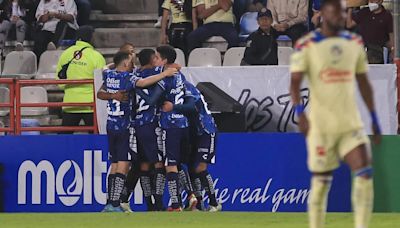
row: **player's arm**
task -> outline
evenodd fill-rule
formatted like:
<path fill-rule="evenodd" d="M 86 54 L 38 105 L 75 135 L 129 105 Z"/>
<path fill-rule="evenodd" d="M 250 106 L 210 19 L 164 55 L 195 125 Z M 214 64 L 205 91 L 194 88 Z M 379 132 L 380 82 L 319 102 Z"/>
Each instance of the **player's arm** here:
<path fill-rule="evenodd" d="M 367 57 L 365 52 L 363 46 L 361 38 L 360 38 L 359 52 L 359 56 L 357 61 L 356 70 L 356 78 L 359 89 L 362 97 L 370 113 L 372 122 L 372 128 L 375 136 L 374 139 L 375 143 L 380 143 L 380 138 L 381 130 L 374 104 L 373 95 L 373 91 L 367 76 L 368 67 L 367 62 Z"/>
<path fill-rule="evenodd" d="M 220 4 L 218 4 L 214 5 L 207 9 L 205 8 L 205 4 L 201 4 L 196 7 L 198 18 L 202 20 L 207 18 L 214 14 L 216 12 L 221 9 Z"/>
<path fill-rule="evenodd" d="M 360 74 L 356 74 L 357 83 L 362 97 L 364 102 L 366 105 L 370 113 L 372 122 L 372 126 L 374 134 L 374 135 L 379 136 L 374 138 L 375 143 L 379 143 L 380 139 L 379 135 L 381 134 L 381 129 L 378 118 L 375 108 L 373 97 L 373 91 L 370 83 L 367 77 L 367 73 L 358 73 Z"/>
<path fill-rule="evenodd" d="M 177 112 L 185 115 L 189 115 L 194 113 L 196 112 L 195 101 L 194 97 L 190 96 L 186 96 L 183 104 L 176 105 L 169 101 L 165 101 L 162 107 L 163 112 L 168 112 L 173 111 L 173 110 Z"/>
<path fill-rule="evenodd" d="M 159 74 L 155 75 L 145 78 L 141 78 L 136 81 L 136 87 L 143 88 L 145 88 L 153 85 L 167 77 L 173 76 L 174 74 L 178 72 L 179 71 L 175 68 L 167 68 L 167 69 Z"/>
<path fill-rule="evenodd" d="M 152 94 L 154 95 L 150 96 L 142 91 L 143 90 L 136 90 L 137 95 L 138 95 L 143 99 L 145 100 L 148 105 L 152 106 L 156 105 L 164 93 L 164 89 L 159 85 L 157 85 L 154 89 Z"/>
<path fill-rule="evenodd" d="M 114 99 L 120 101 L 127 101 L 128 99 L 128 95 L 126 91 L 119 91 L 115 93 L 108 93 L 106 90 L 104 85 L 98 90 L 97 95 L 98 99 L 105 100 L 112 100 Z"/>

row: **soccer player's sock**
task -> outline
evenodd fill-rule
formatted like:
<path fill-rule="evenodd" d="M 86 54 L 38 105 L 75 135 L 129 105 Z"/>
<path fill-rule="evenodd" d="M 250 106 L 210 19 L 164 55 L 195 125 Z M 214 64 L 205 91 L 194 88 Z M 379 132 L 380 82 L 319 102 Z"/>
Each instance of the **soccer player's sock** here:
<path fill-rule="evenodd" d="M 327 206 L 327 200 L 332 181 L 332 176 L 313 176 L 311 180 L 311 190 L 309 199 L 308 204 L 308 208 L 310 228 L 323 228 L 325 223 L 326 212 Z"/>
<path fill-rule="evenodd" d="M 110 204 L 111 203 L 111 199 L 113 194 L 113 189 L 115 178 L 115 174 L 110 174 L 108 175 L 107 186 L 107 204 Z"/>
<path fill-rule="evenodd" d="M 120 197 L 124 187 L 126 179 L 126 177 L 125 175 L 120 173 L 116 173 L 115 175 L 115 179 L 113 183 L 113 188 L 111 198 L 111 203 L 113 207 L 117 207 L 120 206 Z"/>
<path fill-rule="evenodd" d="M 371 215 L 373 207 L 373 181 L 371 177 L 372 175 L 372 168 L 368 167 L 360 170 L 354 173 L 355 176 L 353 181 L 352 200 L 355 219 L 355 228 L 367 228 Z M 367 174 L 368 178 L 362 176 Z"/>
<path fill-rule="evenodd" d="M 203 198 L 202 195 L 202 187 L 201 182 L 199 176 L 195 173 L 190 173 L 190 177 L 193 188 L 194 194 L 196 196 L 198 203 L 196 206 L 197 209 L 199 210 L 203 210 L 202 205 Z"/>
<path fill-rule="evenodd" d="M 167 177 L 168 189 L 170 197 L 171 203 L 171 207 L 174 209 L 176 209 L 180 207 L 178 193 L 179 195 L 179 183 L 178 185 L 179 180 L 178 173 L 174 172 L 167 173 Z"/>
<path fill-rule="evenodd" d="M 165 173 L 165 169 L 163 168 L 157 168 L 156 167 L 155 172 L 156 189 L 154 197 L 157 210 L 163 210 L 163 194 L 164 194 L 166 178 Z"/>
<path fill-rule="evenodd" d="M 179 181 L 180 185 L 186 192 L 188 196 L 192 195 L 193 193 L 193 189 L 188 175 L 185 170 L 181 169 L 180 171 L 179 169 Z"/>
<path fill-rule="evenodd" d="M 135 187 L 140 176 L 140 175 L 137 170 L 132 167 L 130 171 L 128 173 L 124 189 L 123 193 L 121 195 L 121 202 L 126 203 L 129 201 L 129 198 Z"/>
<path fill-rule="evenodd" d="M 201 183 L 209 198 L 209 205 L 214 206 L 218 206 L 218 205 L 215 194 L 214 183 L 212 177 L 208 172 L 207 170 L 198 174 L 200 178 Z"/>
<path fill-rule="evenodd" d="M 148 171 L 142 171 L 142 176 L 141 174 L 140 180 L 143 191 L 143 192 L 147 206 L 148 211 L 152 211 L 153 209 L 153 205 L 151 197 L 152 196 L 151 183 L 150 172 Z"/>

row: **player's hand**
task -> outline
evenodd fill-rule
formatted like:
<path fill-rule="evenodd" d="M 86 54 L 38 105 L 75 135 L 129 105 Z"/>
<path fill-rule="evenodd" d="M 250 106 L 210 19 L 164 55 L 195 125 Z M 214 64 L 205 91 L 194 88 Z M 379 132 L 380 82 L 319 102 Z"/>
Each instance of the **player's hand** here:
<path fill-rule="evenodd" d="M 181 70 L 182 66 L 181 65 L 176 63 L 173 63 L 168 66 L 170 67 L 178 69 L 176 70 Z"/>
<path fill-rule="evenodd" d="M 315 25 L 313 26 L 317 26 L 316 27 L 320 24 L 321 16 L 321 12 L 318 12 L 316 13 L 312 16 L 311 22 Z"/>
<path fill-rule="evenodd" d="M 165 101 L 162 107 L 162 111 L 165 112 L 169 112 L 173 110 L 173 103 L 168 101 Z"/>
<path fill-rule="evenodd" d="M 166 77 L 170 77 L 175 75 L 178 71 L 176 68 L 168 68 L 162 73 L 164 73 Z"/>
<path fill-rule="evenodd" d="M 113 94 L 112 95 L 112 99 L 114 99 L 118 101 L 128 101 L 129 97 L 127 92 L 125 91 L 119 91 Z"/>
<path fill-rule="evenodd" d="M 305 114 L 301 114 L 303 115 L 300 115 L 298 121 L 299 119 L 299 124 L 298 124 L 300 132 L 306 136 L 308 135 L 309 127 L 309 123 L 307 118 Z"/>

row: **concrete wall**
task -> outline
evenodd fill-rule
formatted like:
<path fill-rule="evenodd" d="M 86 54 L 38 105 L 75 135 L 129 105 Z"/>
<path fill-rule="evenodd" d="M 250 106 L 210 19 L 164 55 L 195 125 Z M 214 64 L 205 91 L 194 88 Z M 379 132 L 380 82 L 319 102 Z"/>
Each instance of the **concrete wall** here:
<path fill-rule="evenodd" d="M 97 9 L 101 10 L 105 13 L 112 14 L 118 14 L 141 13 L 154 13 L 158 12 L 158 0 L 91 0 L 94 9 Z"/>

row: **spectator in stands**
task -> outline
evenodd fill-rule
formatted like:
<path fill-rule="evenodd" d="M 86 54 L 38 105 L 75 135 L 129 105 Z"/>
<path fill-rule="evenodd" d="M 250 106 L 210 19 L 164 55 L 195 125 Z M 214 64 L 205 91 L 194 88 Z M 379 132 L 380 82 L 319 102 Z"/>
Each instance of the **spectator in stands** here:
<path fill-rule="evenodd" d="M 8 35 L 11 30 L 15 30 L 15 35 L 18 45 L 16 46 L 21 46 L 25 40 L 26 28 L 26 12 L 29 6 L 30 1 L 16 0 L 4 0 L 0 5 L 1 12 L 0 17 L 1 21 L 0 28 L 0 44 L 3 49 L 5 42 L 7 39 Z"/>
<path fill-rule="evenodd" d="M 78 15 L 77 16 L 77 22 L 79 26 L 87 25 L 89 24 L 91 9 L 91 4 L 89 0 L 75 0 L 75 2 L 77 6 Z"/>
<path fill-rule="evenodd" d="M 314 28 L 318 28 L 320 26 L 321 20 L 320 5 L 321 7 L 322 0 L 313 0 L 312 3 L 312 10 L 313 14 L 311 20 L 312 23 Z"/>
<path fill-rule="evenodd" d="M 76 37 L 77 41 L 75 45 L 65 50 L 60 57 L 57 67 L 57 73 L 61 71 L 63 65 L 64 65 L 71 61 L 67 71 L 67 80 L 90 79 L 94 79 L 94 70 L 103 68 L 106 64 L 104 57 L 100 53 L 95 50 L 91 44 L 94 30 L 91 26 L 83 26 L 78 29 Z M 89 107 L 63 107 L 62 126 L 78 126 L 82 119 L 86 125 L 91 126 L 93 125 L 93 110 Z M 63 101 L 65 103 L 75 102 L 88 103 L 93 102 L 93 84 L 87 84 L 83 85 L 66 85 L 64 91 L 65 93 Z M 63 132 L 67 134 L 72 132 Z"/>
<path fill-rule="evenodd" d="M 367 54 L 368 60 L 370 64 L 384 64 L 383 47 L 387 47 L 390 51 L 392 56 L 393 56 L 394 49 L 393 17 L 391 13 L 385 9 L 385 8 L 382 4 L 384 0 L 369 0 L 369 4 L 368 7 L 362 9 L 356 13 L 353 14 L 353 9 L 351 8 L 348 9 L 348 15 L 346 25 L 349 29 L 357 26 L 357 30 L 363 38 L 365 45 L 367 49 Z"/>
<path fill-rule="evenodd" d="M 73 0 L 41 0 L 39 4 L 36 12 L 36 16 L 37 20 L 41 25 L 40 31 L 36 34 L 35 41 L 34 51 L 39 60 L 41 54 L 45 51 L 48 46 L 51 49 L 55 49 L 56 45 L 58 45 L 61 40 L 65 38 L 68 39 L 73 39 L 78 28 L 78 25 L 76 20 L 77 14 L 77 6 Z"/>
<path fill-rule="evenodd" d="M 277 30 L 279 35 L 285 35 L 290 36 L 293 46 L 297 40 L 306 33 L 308 29 L 306 25 L 308 20 L 308 0 L 293 0 L 289 1 L 275 0 L 268 0 L 267 7 L 271 10 L 273 17 L 273 26 L 275 30 Z"/>
<path fill-rule="evenodd" d="M 249 1 L 249 3 L 247 7 L 248 10 L 246 11 L 253 12 L 259 12 L 264 8 L 265 8 L 267 4 L 267 0 L 253 0 Z"/>
<path fill-rule="evenodd" d="M 278 36 L 276 30 L 272 26 L 273 20 L 271 11 L 264 8 L 258 14 L 258 19 L 259 29 L 250 35 L 247 40 L 247 44 L 243 59 L 241 65 L 278 65 L 278 49 L 277 40 L 276 40 Z"/>
<path fill-rule="evenodd" d="M 174 47 L 181 49 L 187 56 L 187 37 L 189 33 L 193 31 L 194 26 L 198 27 L 195 19 L 195 23 L 192 23 L 192 0 L 184 0 L 180 1 L 172 0 L 165 0 L 163 6 L 163 12 L 160 39 L 161 37 L 161 44 L 169 44 Z M 168 35 L 167 30 L 168 19 L 171 12 L 172 22 L 168 30 Z"/>
<path fill-rule="evenodd" d="M 188 46 L 189 52 L 194 49 L 200 47 L 204 41 L 213 36 L 222 36 L 228 43 L 228 48 L 240 45 L 239 44 L 239 38 L 236 30 L 234 26 L 234 21 L 235 21 L 232 8 L 232 0 L 195 0 L 193 7 L 195 7 L 194 13 L 195 17 L 194 18 L 198 17 L 199 19 L 203 20 L 203 25 L 199 27 L 189 34 L 188 39 Z"/>

